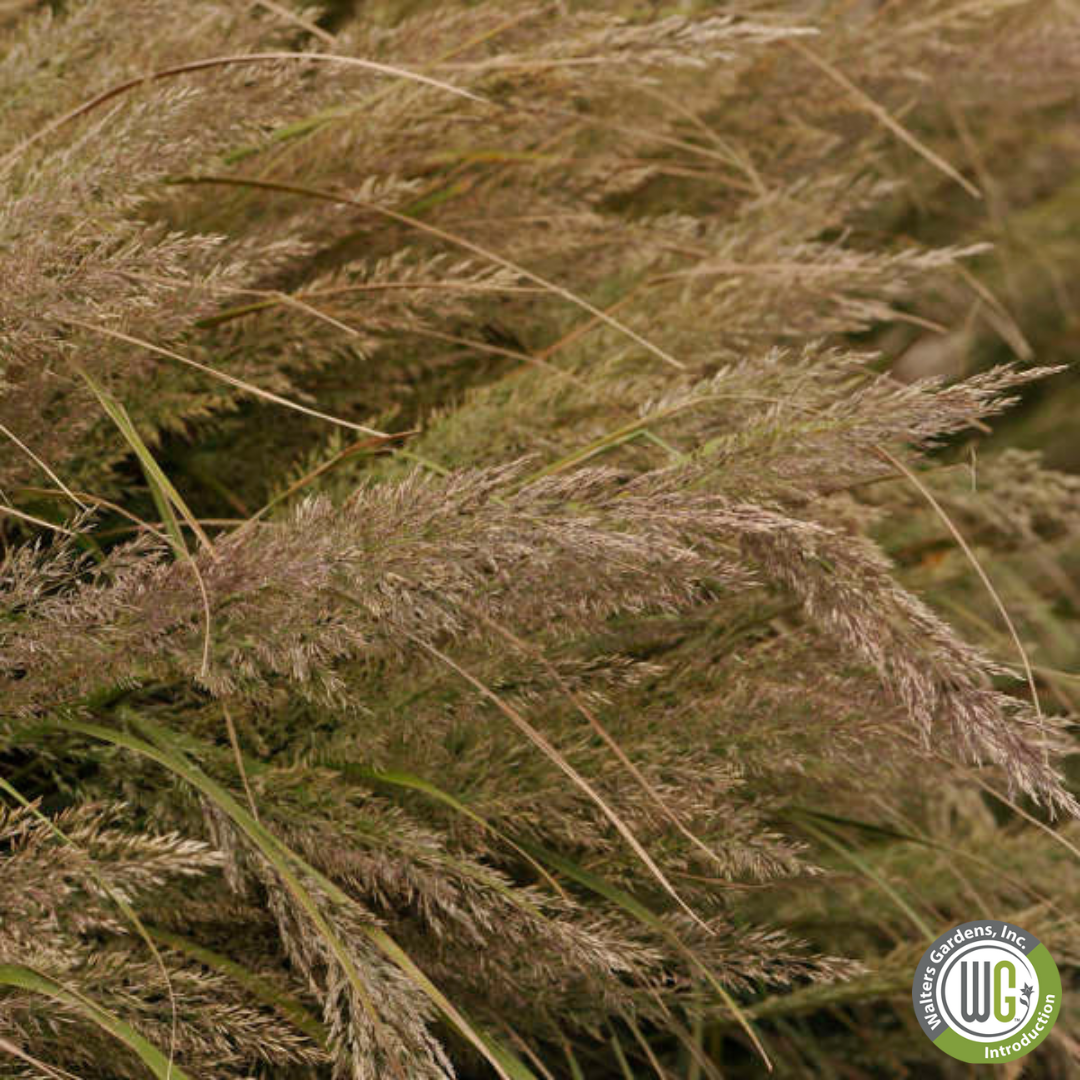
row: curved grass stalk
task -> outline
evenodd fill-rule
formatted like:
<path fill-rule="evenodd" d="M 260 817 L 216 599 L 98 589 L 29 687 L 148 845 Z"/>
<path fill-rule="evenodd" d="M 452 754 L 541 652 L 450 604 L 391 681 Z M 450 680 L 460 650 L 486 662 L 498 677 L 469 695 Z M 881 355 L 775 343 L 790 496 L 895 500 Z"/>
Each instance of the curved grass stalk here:
<path fill-rule="evenodd" d="M 146 929 L 149 935 L 161 944 L 229 977 L 262 1003 L 270 1007 L 319 1045 L 325 1048 L 328 1044 L 329 1033 L 325 1025 L 310 1013 L 300 1000 L 281 990 L 238 963 L 225 956 L 183 936 L 156 926 L 148 925 Z"/>
<path fill-rule="evenodd" d="M 385 1030 L 369 991 L 343 940 L 331 927 L 311 892 L 302 884 L 300 873 L 313 879 L 333 902 L 352 906 L 350 896 L 285 845 L 251 815 L 227 791 L 181 755 L 170 735 L 143 715 L 126 714 L 153 737 L 153 743 L 121 731 L 68 718 L 58 721 L 63 728 L 131 751 L 153 760 L 191 785 L 232 821 L 271 865 L 290 894 L 305 913 L 334 956 L 378 1033 Z M 537 1080 L 534 1073 L 474 1026 L 425 975 L 386 932 L 374 926 L 363 925 L 362 931 L 384 956 L 394 962 L 464 1038 L 494 1067 L 501 1080 Z M 395 1064 L 399 1080 L 408 1080 Z"/>
<path fill-rule="evenodd" d="M 537 661 L 557 684 L 562 692 L 626 769 L 657 808 L 685 839 L 709 858 L 718 863 L 722 862 L 713 850 L 691 831 L 669 807 L 643 773 L 627 754 L 595 714 L 574 691 L 542 651 L 526 642 L 471 605 L 464 604 L 465 609 L 482 621 L 519 651 Z"/>
<path fill-rule="evenodd" d="M 806 820 L 800 820 L 798 825 L 811 835 L 853 866 L 862 874 L 877 885 L 910 920 L 917 930 L 931 943 L 937 935 L 926 921 L 888 881 L 853 850 L 850 845 L 844 844 L 825 830 Z"/>
<path fill-rule="evenodd" d="M 204 619 L 203 646 L 199 676 L 205 678 L 209 672 L 212 626 L 210 603 L 204 580 L 195 558 L 188 550 L 174 512 L 174 506 L 214 560 L 218 559 L 214 546 L 194 515 L 160 466 L 139 434 L 124 407 L 115 397 L 96 382 L 85 369 L 75 363 L 75 368 L 90 388 L 136 455 L 144 472 L 154 500 L 160 512 L 176 556 L 188 565 L 194 576 L 200 595 Z"/>
<path fill-rule="evenodd" d="M 889 112 L 858 87 L 832 64 L 795 39 L 785 38 L 782 42 L 820 70 L 832 81 L 850 94 L 854 101 L 897 137 L 941 172 L 955 181 L 974 198 L 982 200 L 983 196 L 979 188 L 955 169 L 951 164 L 927 146 L 894 118 Z"/>
<path fill-rule="evenodd" d="M 329 762 L 323 762 L 331 767 L 338 768 L 346 777 L 355 775 L 371 781 L 418 792 L 445 805 L 476 824 L 516 852 L 547 882 L 560 897 L 567 899 L 566 894 L 555 878 L 536 860 L 510 837 L 474 811 L 459 799 L 426 779 L 401 770 L 384 770 L 351 763 L 335 766 Z M 529 906 L 530 914 L 541 915 L 539 911 Z M 516 905 L 521 902 L 514 898 Z"/>
<path fill-rule="evenodd" d="M 398 437 L 307 407 L 192 359 L 174 351 L 125 333 L 71 318 L 61 318 L 60 322 L 140 347 L 198 370 L 254 396 L 273 403 L 366 435 L 386 440 Z"/>
<path fill-rule="evenodd" d="M 7 514 L 34 525 L 71 537 L 77 537 L 79 534 L 72 530 L 0 503 L 0 513 Z"/>
<path fill-rule="evenodd" d="M 749 1012 L 738 1004 L 716 976 L 661 918 L 634 896 L 582 867 L 564 855 L 548 850 L 530 841 L 520 840 L 521 845 L 538 858 L 590 891 L 614 904 L 635 919 L 659 934 L 674 947 L 694 971 L 698 972 L 729 1010 L 735 1023 L 746 1033 L 768 1071 L 772 1071 L 772 1063 L 762 1040 L 751 1024 Z"/>
<path fill-rule="evenodd" d="M 103 1030 L 130 1048 L 159 1080 L 191 1080 L 188 1074 L 164 1055 L 129 1024 L 80 993 L 27 966 L 6 964 L 0 966 L 0 984 L 43 995 L 75 1008 Z"/>
<path fill-rule="evenodd" d="M 370 109 L 386 98 L 390 88 L 384 88 L 364 99 L 356 106 L 335 106 L 305 118 L 288 123 L 270 132 L 268 138 L 271 143 L 281 143 L 313 133 L 334 120 L 351 116 L 359 109 Z M 444 52 L 437 59 L 442 61 L 489 41 L 522 22 L 531 20 L 546 6 L 555 6 L 549 1 L 548 5 L 540 4 L 520 14 L 511 16 L 498 25 L 482 32 Z M 259 146 L 245 146 L 229 152 L 223 159 L 225 163 L 230 165 L 259 153 Z"/>
<path fill-rule="evenodd" d="M 172 543 L 170 537 L 156 526 L 114 502 L 84 491 L 77 491 L 78 497 L 92 506 L 103 507 L 125 518 L 131 522 L 135 530 L 141 529 L 150 533 L 166 544 Z M 28 494 L 55 497 L 64 494 L 54 489 L 29 486 L 15 489 Z M 104 533 L 98 536 L 109 535 Z"/>
<path fill-rule="evenodd" d="M 91 861 L 88 867 L 90 875 L 103 894 L 109 897 L 124 917 L 130 922 L 149 949 L 162 975 L 170 1005 L 170 1045 L 167 1060 L 166 1077 L 174 1076 L 174 1060 L 178 1028 L 178 1011 L 174 989 L 166 965 L 147 928 L 127 900 L 108 885 L 102 876 L 95 870 Z M 44 814 L 4 778 L 0 776 L 0 789 L 7 792 L 64 843 L 79 850 L 78 845 L 57 826 L 54 821 Z"/>
<path fill-rule="evenodd" d="M 587 779 L 518 711 L 476 677 L 439 649 L 415 637 L 415 643 L 459 675 L 496 706 L 513 724 L 590 798 L 608 819 L 664 890 L 687 915 L 707 933 L 714 933 L 686 902 L 622 818 Z"/>
<path fill-rule="evenodd" d="M 1080 861 L 1080 848 L 1047 824 L 1030 813 L 1010 797 L 999 792 L 974 769 L 970 769 L 938 752 L 932 751 L 938 759 L 974 782 L 995 799 L 1032 825 L 1046 834 L 1072 854 L 1076 859 Z"/>
<path fill-rule="evenodd" d="M 359 208 L 384 217 L 462 249 L 525 278 L 541 288 L 573 304 L 628 338 L 664 362 L 680 370 L 686 369 L 683 363 L 652 342 L 577 294 L 479 245 L 414 217 L 362 200 L 311 187 L 250 178 L 242 178 L 211 175 L 172 178 L 169 182 L 173 184 L 212 184 L 254 188 L 302 196 Z"/>
<path fill-rule="evenodd" d="M 4 175 L 27 150 L 56 131 L 111 100 L 139 87 L 182 75 L 215 68 L 285 61 L 337 64 L 356 67 L 378 74 L 389 75 L 431 87 L 471 101 L 487 104 L 487 99 L 449 83 L 399 67 L 354 57 L 322 53 L 275 51 L 205 58 L 146 73 L 119 83 L 101 92 L 46 124 L 14 147 L 0 159 L 0 176 Z"/>
<path fill-rule="evenodd" d="M 919 479 L 916 474 L 894 455 L 880 446 L 875 446 L 873 451 L 906 477 L 927 502 L 942 521 L 972 566 L 987 591 L 1004 622 L 1020 656 L 1035 710 L 1045 735 L 1045 721 L 1031 664 L 1026 650 L 1004 603 L 985 570 L 961 532 L 928 488 Z M 1044 764 L 1049 765 L 1049 749 L 1043 745 Z"/>
<path fill-rule="evenodd" d="M 35 462 L 68 498 L 72 501 L 82 510 L 86 510 L 87 506 L 64 482 L 44 460 L 39 456 L 6 426 L 0 423 L 0 432 L 10 440 Z"/>
<path fill-rule="evenodd" d="M 782 817 L 794 817 L 796 825 L 800 819 L 817 820 L 837 832 L 837 826 L 857 829 L 879 839 L 914 844 L 946 855 L 955 860 L 965 860 L 982 869 L 990 871 L 1009 885 L 1056 913 L 1062 920 L 1076 924 L 1080 929 L 1080 916 L 1070 914 L 1048 896 L 1033 887 L 1030 883 L 1007 872 L 988 858 L 961 846 L 951 845 L 911 831 L 895 828 L 797 805 L 786 807 Z M 876 796 L 875 801 L 884 806 L 884 801 Z"/>
<path fill-rule="evenodd" d="M 0 1051 L 20 1060 L 35 1069 L 50 1080 L 82 1080 L 77 1075 L 49 1064 L 33 1056 L 6 1038 L 0 1036 Z"/>

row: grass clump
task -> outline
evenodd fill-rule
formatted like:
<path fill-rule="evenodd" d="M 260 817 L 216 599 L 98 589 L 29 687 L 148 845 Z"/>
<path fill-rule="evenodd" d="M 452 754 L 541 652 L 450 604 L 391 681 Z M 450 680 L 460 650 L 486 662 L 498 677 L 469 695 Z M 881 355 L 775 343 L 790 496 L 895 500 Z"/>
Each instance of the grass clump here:
<path fill-rule="evenodd" d="M 1070 179 L 1025 158 L 1025 204 L 1005 210 L 979 151 L 993 140 L 970 115 L 1015 83 L 1029 98 L 1008 119 L 1074 138 L 1077 17 L 1069 5 L 1018 0 L 684 5 L 678 13 L 613 4 L 294 5 L 75 0 L 0 8 L 0 477 L 3 559 L 0 569 L 0 1048 L 7 1077 L 539 1078 L 962 1074 L 919 1033 L 908 1004 L 912 968 L 930 936 L 977 913 L 1016 921 L 1039 935 L 1074 981 L 1079 848 L 1070 718 L 1076 705 L 1078 481 L 989 436 L 1006 406 L 1060 366 L 1052 342 L 1038 355 L 986 262 L 1012 219 L 1063 197 Z M 1031 1063 L 1032 1076 L 1065 1076 L 1075 1059 L 1075 1004 Z M 917 347 L 926 377 L 895 362 Z"/>

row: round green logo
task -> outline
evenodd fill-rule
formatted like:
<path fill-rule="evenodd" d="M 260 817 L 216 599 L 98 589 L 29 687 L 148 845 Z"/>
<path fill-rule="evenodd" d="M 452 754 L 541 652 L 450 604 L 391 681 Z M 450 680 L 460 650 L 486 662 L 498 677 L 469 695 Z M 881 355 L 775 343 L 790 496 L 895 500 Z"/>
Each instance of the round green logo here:
<path fill-rule="evenodd" d="M 1015 1060 L 1032 1051 L 1049 1033 L 1061 1010 L 1062 986 L 1057 966 L 1045 946 L 1030 933 L 1005 921 L 983 920 L 962 923 L 938 937 L 923 955 L 915 971 L 912 994 L 915 1013 L 925 1033 L 940 1050 L 966 1063 L 991 1064 Z"/>

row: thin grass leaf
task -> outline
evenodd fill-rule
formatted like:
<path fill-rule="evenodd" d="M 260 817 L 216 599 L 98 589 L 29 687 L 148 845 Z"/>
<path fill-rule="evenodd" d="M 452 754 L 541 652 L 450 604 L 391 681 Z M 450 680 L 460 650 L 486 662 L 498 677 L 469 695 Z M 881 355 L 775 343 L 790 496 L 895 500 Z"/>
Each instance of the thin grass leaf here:
<path fill-rule="evenodd" d="M 21 965 L 0 964 L 0 984 L 43 995 L 76 1008 L 97 1026 L 130 1048 L 159 1080 L 190 1080 L 188 1074 L 144 1038 L 129 1024 L 78 992 L 70 989 L 34 969 Z"/>
<path fill-rule="evenodd" d="M 227 976 L 240 985 L 255 998 L 275 1011 L 314 1042 L 325 1048 L 328 1044 L 329 1033 L 324 1024 L 311 1014 L 299 999 L 279 989 L 241 964 L 184 936 L 151 924 L 146 927 L 148 934 L 156 941 Z"/>
<path fill-rule="evenodd" d="M 164 744 L 156 746 L 123 732 L 70 719 L 61 721 L 66 729 L 125 748 L 155 761 L 197 789 L 240 828 L 273 867 L 285 886 L 308 916 L 339 962 L 359 1000 L 363 1002 L 376 1028 L 382 1027 L 369 993 L 344 944 L 328 923 L 310 892 L 303 885 L 293 867 L 313 878 L 336 903 L 352 904 L 348 895 L 285 846 L 254 818 L 223 788 L 172 749 L 168 733 L 144 716 L 131 716 Z M 383 930 L 365 925 L 362 930 L 386 956 L 397 964 L 467 1040 L 491 1063 L 503 1080 L 537 1080 L 520 1061 L 509 1071 L 504 1063 L 509 1053 L 475 1029 Z"/>
<path fill-rule="evenodd" d="M 582 867 L 572 859 L 528 841 L 520 840 L 519 844 L 534 856 L 589 890 L 608 900 L 667 939 L 688 962 L 706 981 L 732 1014 L 734 1020 L 746 1033 L 768 1070 L 772 1072 L 772 1062 L 761 1039 L 750 1023 L 746 1010 L 735 1001 L 717 978 L 658 916 L 632 895 Z"/>
<path fill-rule="evenodd" d="M 76 369 L 133 451 L 146 475 L 156 504 L 178 555 L 186 558 L 189 554 L 172 508 L 178 511 L 206 549 L 212 553 L 213 545 L 196 518 L 164 472 L 139 434 L 123 405 L 82 367 L 76 364 Z"/>

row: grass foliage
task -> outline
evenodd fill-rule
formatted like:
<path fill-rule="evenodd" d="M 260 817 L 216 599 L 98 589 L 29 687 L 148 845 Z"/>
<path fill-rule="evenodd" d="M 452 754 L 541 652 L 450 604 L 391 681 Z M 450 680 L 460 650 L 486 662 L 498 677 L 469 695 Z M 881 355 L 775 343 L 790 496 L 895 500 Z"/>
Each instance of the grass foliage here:
<path fill-rule="evenodd" d="M 17 0 L 0 5 L 0 1073 L 6 1080 L 243 1077 L 369 1080 L 790 1077 L 968 1076 L 921 1035 L 909 1004 L 912 970 L 927 941 L 955 922 L 988 915 L 1030 927 L 1077 988 L 1080 810 L 1071 721 L 1080 692 L 1080 481 L 1043 463 L 1073 464 L 1059 418 L 1076 400 L 1065 365 L 1080 311 L 1075 163 L 1080 14 L 1072 0 L 742 0 L 684 3 L 340 3 L 325 9 L 220 0 Z M 1078 1067 L 1079 995 L 1066 993 L 1066 1013 L 1024 1075 L 1066 1078 Z"/>

